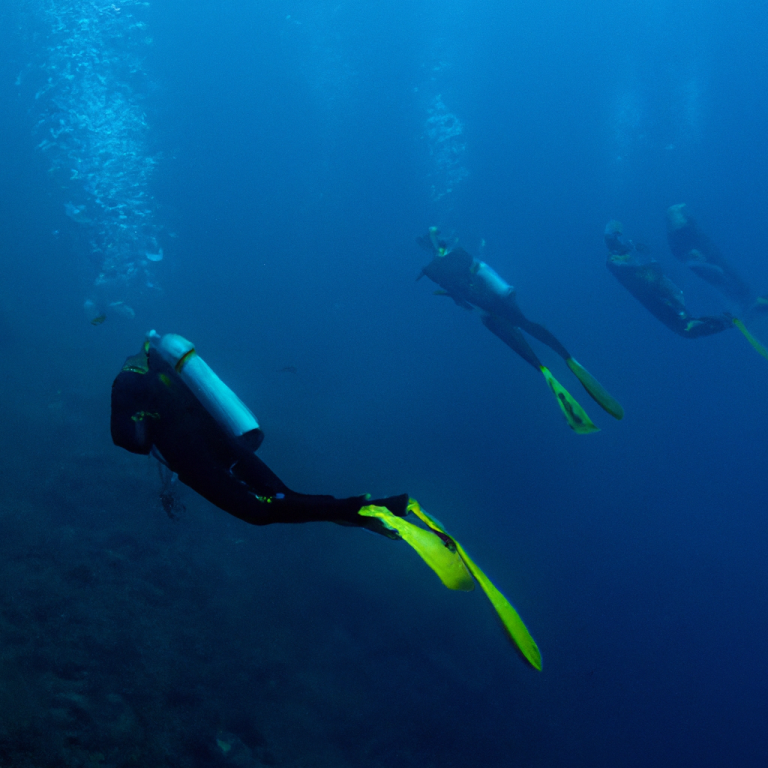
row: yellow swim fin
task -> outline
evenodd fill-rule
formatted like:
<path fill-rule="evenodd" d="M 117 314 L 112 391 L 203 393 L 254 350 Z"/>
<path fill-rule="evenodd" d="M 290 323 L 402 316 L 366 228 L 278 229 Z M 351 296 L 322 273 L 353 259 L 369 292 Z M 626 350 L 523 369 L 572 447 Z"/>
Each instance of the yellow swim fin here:
<path fill-rule="evenodd" d="M 458 553 L 471 574 L 475 577 L 491 603 L 501 621 L 507 635 L 515 647 L 529 664 L 538 670 L 542 670 L 542 661 L 541 654 L 535 641 L 517 612 L 508 600 L 495 586 L 480 568 L 476 565 L 456 539 L 450 536 L 439 522 L 423 510 L 415 499 L 409 499 L 408 510 L 414 514 L 433 530 L 449 538 L 455 545 Z"/>
<path fill-rule="evenodd" d="M 359 510 L 361 516 L 378 518 L 384 525 L 398 532 L 404 541 L 410 545 L 439 577 L 446 587 L 453 590 L 466 591 L 474 591 L 474 582 L 461 557 L 454 546 L 452 540 L 445 541 L 430 530 L 426 530 L 394 514 L 384 506 L 368 505 Z"/>
<path fill-rule="evenodd" d="M 624 409 L 584 367 L 572 357 L 566 361 L 569 368 L 574 373 L 590 396 L 607 412 L 615 418 L 621 420 L 624 415 Z"/>
<path fill-rule="evenodd" d="M 737 318 L 733 318 L 733 323 L 741 332 L 756 351 L 765 358 L 768 359 L 768 350 L 747 330 L 742 321 Z"/>
<path fill-rule="evenodd" d="M 570 394 L 554 377 L 548 369 L 542 365 L 540 369 L 557 400 L 558 404 L 566 419 L 570 427 L 578 434 L 588 434 L 599 430 L 576 400 Z"/>

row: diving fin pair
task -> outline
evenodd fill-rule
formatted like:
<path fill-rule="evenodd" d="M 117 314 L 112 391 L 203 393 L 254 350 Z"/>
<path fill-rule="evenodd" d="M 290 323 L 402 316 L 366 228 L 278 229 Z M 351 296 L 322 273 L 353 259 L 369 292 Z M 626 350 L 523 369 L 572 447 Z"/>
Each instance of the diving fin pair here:
<path fill-rule="evenodd" d="M 733 323 L 742 333 L 753 348 L 762 356 L 768 360 L 768 350 L 747 330 L 742 321 L 737 318 L 733 318 Z"/>
<path fill-rule="evenodd" d="M 359 515 L 375 517 L 399 532 L 401 536 L 437 574 L 445 586 L 452 590 L 470 591 L 474 589 L 474 577 L 482 588 L 500 619 L 508 637 L 526 661 L 537 670 L 542 670 L 542 661 L 539 649 L 516 610 L 470 557 L 456 539 L 450 536 L 439 522 L 424 511 L 415 499 L 410 499 L 407 509 L 428 526 L 427 530 L 396 516 L 384 507 L 369 505 L 361 509 Z"/>
<path fill-rule="evenodd" d="M 557 380 L 545 366 L 541 365 L 540 369 L 553 393 L 568 424 L 577 434 L 587 434 L 599 431 L 599 427 L 594 424 L 581 406 Z"/>
<path fill-rule="evenodd" d="M 569 368 L 579 380 L 584 388 L 593 399 L 608 413 L 618 420 L 622 419 L 624 415 L 624 409 L 587 370 L 571 356 L 566 361 Z"/>

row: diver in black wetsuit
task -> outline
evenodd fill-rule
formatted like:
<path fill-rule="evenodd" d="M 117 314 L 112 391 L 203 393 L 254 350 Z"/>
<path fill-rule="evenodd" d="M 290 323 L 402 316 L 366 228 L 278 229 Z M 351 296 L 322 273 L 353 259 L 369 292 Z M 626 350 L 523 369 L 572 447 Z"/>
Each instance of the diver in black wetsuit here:
<path fill-rule="evenodd" d="M 590 395 L 601 407 L 617 419 L 623 418 L 623 408 L 570 354 L 560 341 L 543 326 L 527 319 L 518 306 L 514 288 L 505 281 L 486 263 L 474 258 L 460 246 L 449 250 L 446 241 L 440 240 L 437 228 L 431 228 L 428 235 L 417 240 L 422 247 L 433 254 L 433 260 L 421 270 L 419 277 L 426 275 L 443 289 L 435 293 L 451 297 L 457 305 L 467 309 L 478 308 L 482 311 L 481 320 L 486 327 L 532 366 L 543 373 L 569 424 L 577 433 L 584 434 L 598 430 L 575 400 L 557 381 L 539 359 L 523 335 L 522 331 L 548 346 L 562 358 Z"/>
<path fill-rule="evenodd" d="M 609 270 L 626 289 L 658 319 L 674 332 L 687 339 L 716 334 L 733 327 L 733 316 L 726 312 L 716 316 L 693 317 L 686 308 L 682 291 L 663 271 L 658 262 L 639 253 L 634 244 L 624 236 L 622 226 L 619 221 L 610 221 L 605 229 L 604 237 L 609 253 L 606 265 Z"/>
<path fill-rule="evenodd" d="M 404 539 L 451 590 L 472 591 L 476 579 L 490 600 L 513 644 L 527 662 L 541 670 L 541 655 L 536 644 L 515 609 L 452 536 L 407 493 L 371 501 L 366 495 L 342 499 L 326 495 L 305 495 L 291 490 L 254 454 L 264 438 L 255 416 L 201 359 L 190 342 L 176 334 L 159 335 L 152 330 L 140 353 L 128 359 L 112 385 L 111 435 L 115 444 L 133 453 L 154 455 L 183 482 L 221 509 L 252 525 L 329 521 L 348 526 L 364 527 L 393 539 Z M 424 527 L 403 518 L 413 514 Z M 174 505 L 162 500 L 171 517 Z"/>
<path fill-rule="evenodd" d="M 195 353 L 188 341 L 170 334 L 151 337 L 146 351 L 129 358 L 112 387 L 111 431 L 114 443 L 134 453 L 146 454 L 153 453 L 187 485 L 221 509 L 251 524 L 291 523 L 327 521 L 370 528 L 386 535 L 391 534 L 374 518 L 360 516 L 360 509 L 372 505 L 384 507 L 397 516 L 407 515 L 408 494 L 370 501 L 364 496 L 340 499 L 331 496 L 300 494 L 288 488 L 255 454 L 264 436 L 252 414 Z M 203 396 L 218 401 L 208 409 L 193 392 L 196 382 L 186 382 L 179 373 L 192 362 L 183 355 L 195 355 L 194 365 L 203 365 Z M 170 345 L 178 339 L 180 354 Z M 176 359 L 185 362 L 181 370 Z"/>
<path fill-rule="evenodd" d="M 734 309 L 743 314 L 752 311 L 756 304 L 766 304 L 762 298 L 756 297 L 749 286 L 725 259 L 719 249 L 700 229 L 685 204 L 677 204 L 669 207 L 666 213 L 667 238 L 670 249 L 675 257 L 691 269 L 695 274 L 718 290 L 735 305 Z"/>

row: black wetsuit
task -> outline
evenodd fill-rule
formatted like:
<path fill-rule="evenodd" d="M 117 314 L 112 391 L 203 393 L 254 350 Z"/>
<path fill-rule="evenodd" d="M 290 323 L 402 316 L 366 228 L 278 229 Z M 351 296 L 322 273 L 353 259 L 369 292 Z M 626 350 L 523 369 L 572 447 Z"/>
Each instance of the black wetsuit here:
<path fill-rule="evenodd" d="M 380 530 L 369 518 L 358 516 L 359 509 L 369 504 L 386 507 L 397 516 L 405 516 L 409 498 L 407 494 L 370 501 L 364 496 L 340 499 L 327 495 L 307 495 L 293 492 L 254 453 L 261 441 L 261 430 L 255 430 L 236 439 L 226 433 L 177 374 L 153 348 L 148 356 L 142 353 L 129 359 L 112 386 L 111 432 L 114 444 L 134 453 L 148 454 L 154 449 L 180 480 L 218 507 L 248 523 L 258 525 L 328 521 Z"/>
<path fill-rule="evenodd" d="M 522 334 L 521 330 L 548 346 L 566 361 L 572 356 L 558 339 L 543 326 L 527 319 L 518 306 L 514 289 L 509 285 L 506 290 L 494 290 L 489 287 L 489 281 L 482 276 L 490 269 L 482 262 L 474 258 L 459 246 L 444 255 L 437 254 L 430 263 L 423 268 L 421 273 L 437 283 L 458 305 L 468 309 L 476 307 L 483 311 L 482 321 L 487 328 L 534 367 L 539 370 L 542 364 Z M 419 239 L 419 245 L 434 252 L 428 237 Z"/>
<path fill-rule="evenodd" d="M 733 326 L 733 317 L 727 313 L 715 316 L 694 317 L 688 311 L 685 305 L 682 290 L 665 275 L 658 262 L 644 257 L 638 253 L 631 242 L 624 238 L 620 230 L 613 228 L 611 223 L 606 227 L 605 240 L 609 253 L 606 266 L 622 285 L 661 322 L 676 333 L 687 338 L 692 338 L 719 333 Z"/>
<path fill-rule="evenodd" d="M 717 289 L 727 298 L 735 303 L 742 312 L 751 308 L 755 300 L 752 290 L 731 265 L 727 262 L 718 248 L 699 228 L 696 222 L 688 212 L 687 206 L 680 204 L 669 207 L 667 214 L 667 238 L 670 249 L 675 257 L 686 265 L 702 279 Z"/>

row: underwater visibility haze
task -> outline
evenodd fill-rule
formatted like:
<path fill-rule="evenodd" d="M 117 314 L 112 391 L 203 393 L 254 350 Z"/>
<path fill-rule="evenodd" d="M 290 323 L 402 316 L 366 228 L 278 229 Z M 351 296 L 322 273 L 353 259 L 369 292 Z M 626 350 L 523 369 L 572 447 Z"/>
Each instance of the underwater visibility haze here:
<path fill-rule="evenodd" d="M 768 208 L 768 8 L 764 2 L 560 2 L 214 0 L 7 0 L 0 8 L 0 348 L 5 365 L 0 381 L 0 766 L 263 766 L 350 768 L 478 766 L 764 766 L 768 758 L 766 455 L 768 360 L 755 353 L 768 338 L 765 236 Z M 110 436 L 111 383 L 151 331 L 182 335 L 259 420 L 259 458 L 291 489 L 307 494 L 420 500 L 424 533 L 415 534 L 388 508 L 366 506 L 372 531 L 398 527 L 406 542 L 331 523 L 251 526 L 209 503 L 158 461 L 116 448 Z M 526 664 L 509 641 L 483 591 L 448 591 L 416 552 L 423 536 L 444 545 L 452 567 L 481 571 L 511 602 L 535 640 Z M 676 235 L 683 210 L 704 235 L 684 246 Z M 447 277 L 434 268 L 460 256 L 468 272 Z M 133 424 L 160 418 L 149 406 Z"/>

